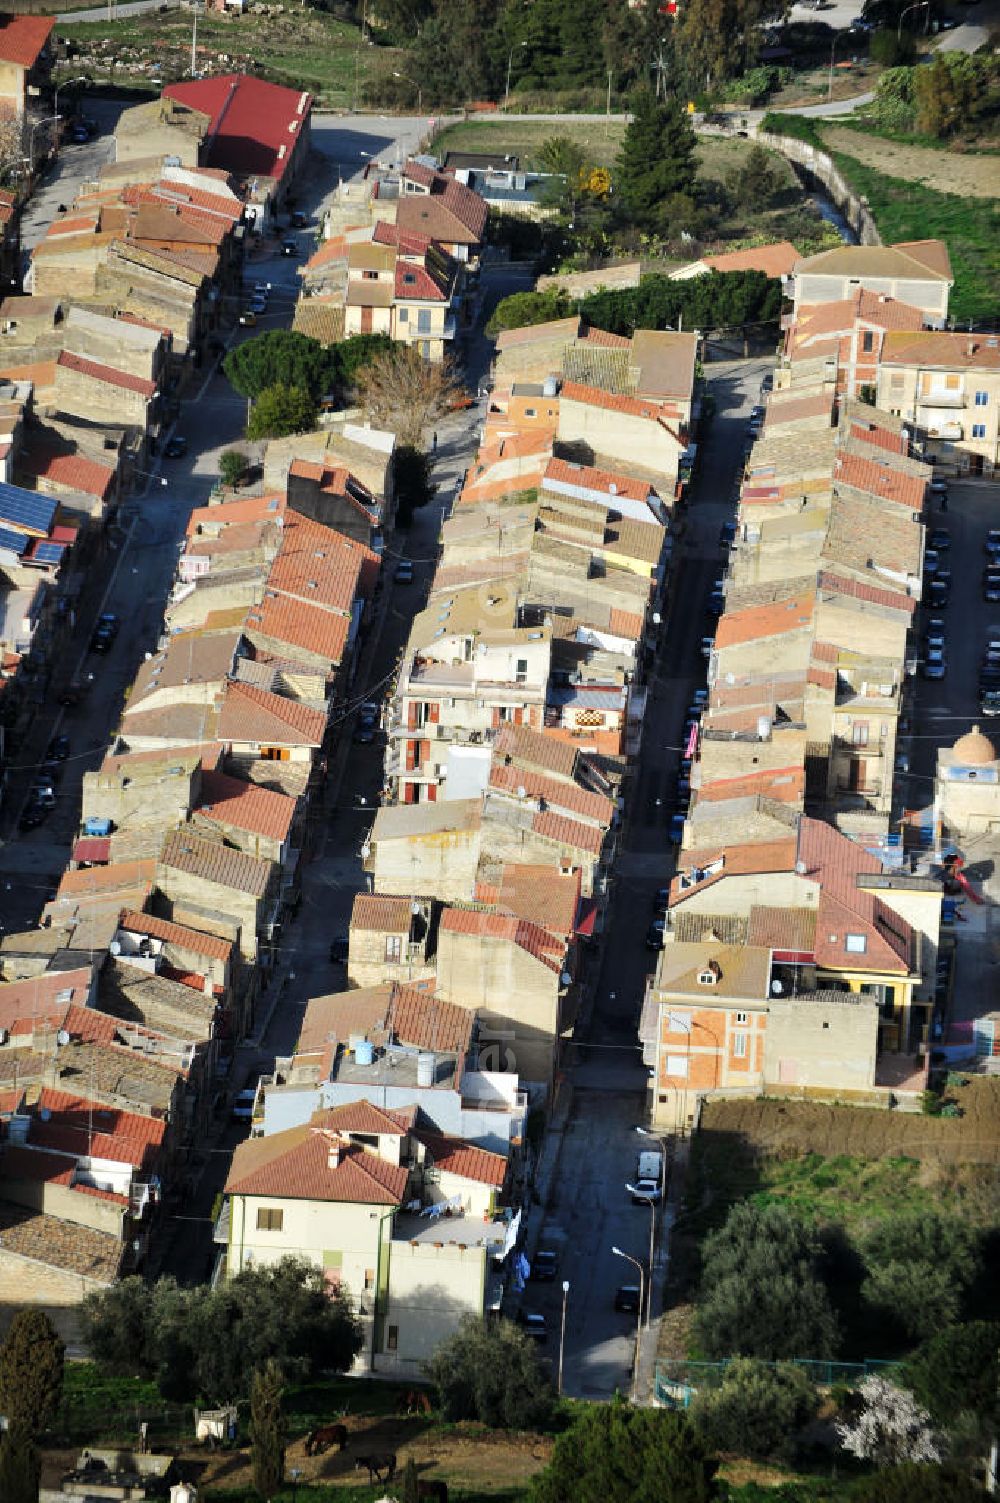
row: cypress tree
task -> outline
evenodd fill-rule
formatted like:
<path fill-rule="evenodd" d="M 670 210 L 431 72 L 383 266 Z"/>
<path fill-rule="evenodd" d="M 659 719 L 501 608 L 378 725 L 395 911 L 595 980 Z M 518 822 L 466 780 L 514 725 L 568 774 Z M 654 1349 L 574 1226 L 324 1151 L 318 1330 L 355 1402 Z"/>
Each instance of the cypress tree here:
<path fill-rule="evenodd" d="M 676 98 L 659 103 L 648 90 L 640 93 L 633 103 L 631 120 L 625 131 L 614 174 L 614 191 L 632 221 L 642 228 L 655 229 L 662 220 L 667 202 L 675 194 L 690 191 L 694 176 L 695 137 L 688 117 Z"/>

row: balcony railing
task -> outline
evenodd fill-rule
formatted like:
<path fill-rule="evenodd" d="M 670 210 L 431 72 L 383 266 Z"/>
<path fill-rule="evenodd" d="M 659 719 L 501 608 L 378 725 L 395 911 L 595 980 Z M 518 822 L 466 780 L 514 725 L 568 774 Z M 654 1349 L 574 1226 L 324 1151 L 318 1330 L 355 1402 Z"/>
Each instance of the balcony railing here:
<path fill-rule="evenodd" d="M 965 408 L 967 401 L 967 397 L 964 391 L 941 390 L 921 393 L 917 393 L 917 406 L 924 408 L 943 408 L 954 409 Z"/>

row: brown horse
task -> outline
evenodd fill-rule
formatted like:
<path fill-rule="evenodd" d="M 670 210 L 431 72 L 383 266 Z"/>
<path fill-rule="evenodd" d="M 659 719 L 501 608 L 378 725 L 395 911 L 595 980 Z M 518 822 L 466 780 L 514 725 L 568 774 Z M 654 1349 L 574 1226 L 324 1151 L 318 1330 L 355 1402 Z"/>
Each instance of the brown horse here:
<path fill-rule="evenodd" d="M 435 1503 L 448 1503 L 448 1486 L 442 1479 L 418 1479 L 417 1484 L 417 1499 L 431 1499 Z"/>
<path fill-rule="evenodd" d="M 349 1433 L 344 1424 L 331 1424 L 314 1429 L 308 1436 L 305 1443 L 305 1452 L 308 1457 L 321 1454 L 335 1444 L 341 1452 L 348 1445 Z"/>
<path fill-rule="evenodd" d="M 408 1416 L 419 1413 L 430 1414 L 432 1410 L 431 1402 L 428 1394 L 422 1389 L 404 1391 L 400 1396 L 397 1405 L 397 1412 L 402 1413 Z"/>
<path fill-rule="evenodd" d="M 386 1472 L 385 1483 L 391 1482 L 396 1472 L 397 1459 L 395 1454 L 373 1454 L 371 1455 L 360 1455 L 355 1458 L 355 1469 L 360 1471 L 367 1469 L 369 1476 L 369 1485 L 376 1481 L 382 1482 L 382 1472 Z"/>

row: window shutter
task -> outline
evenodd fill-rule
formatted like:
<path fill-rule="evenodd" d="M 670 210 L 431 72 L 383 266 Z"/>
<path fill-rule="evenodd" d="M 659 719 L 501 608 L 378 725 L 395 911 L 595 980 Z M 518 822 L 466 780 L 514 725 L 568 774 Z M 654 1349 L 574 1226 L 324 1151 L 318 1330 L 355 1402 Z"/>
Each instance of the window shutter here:
<path fill-rule="evenodd" d="M 429 723 L 434 724 L 438 724 L 440 720 L 440 703 L 430 703 L 428 707 L 428 715 Z"/>
<path fill-rule="evenodd" d="M 407 725 L 409 729 L 415 729 L 417 725 L 417 706 L 415 702 L 411 701 L 408 705 L 407 714 Z"/>
<path fill-rule="evenodd" d="M 416 755 L 417 743 L 409 739 L 406 744 L 405 766 L 406 770 L 413 770 L 416 765 Z"/>

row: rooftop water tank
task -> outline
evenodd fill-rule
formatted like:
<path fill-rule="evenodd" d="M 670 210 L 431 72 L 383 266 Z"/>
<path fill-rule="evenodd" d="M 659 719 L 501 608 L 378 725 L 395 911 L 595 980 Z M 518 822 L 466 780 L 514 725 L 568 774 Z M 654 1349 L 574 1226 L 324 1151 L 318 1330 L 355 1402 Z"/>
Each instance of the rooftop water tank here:
<path fill-rule="evenodd" d="M 429 1052 L 420 1052 L 417 1057 L 417 1085 L 421 1087 L 431 1087 L 434 1083 L 436 1071 L 436 1059 L 434 1054 Z"/>
<path fill-rule="evenodd" d="M 374 1061 L 374 1048 L 372 1043 L 367 1040 L 359 1040 L 355 1045 L 354 1053 L 356 1063 L 360 1066 L 371 1066 Z"/>

